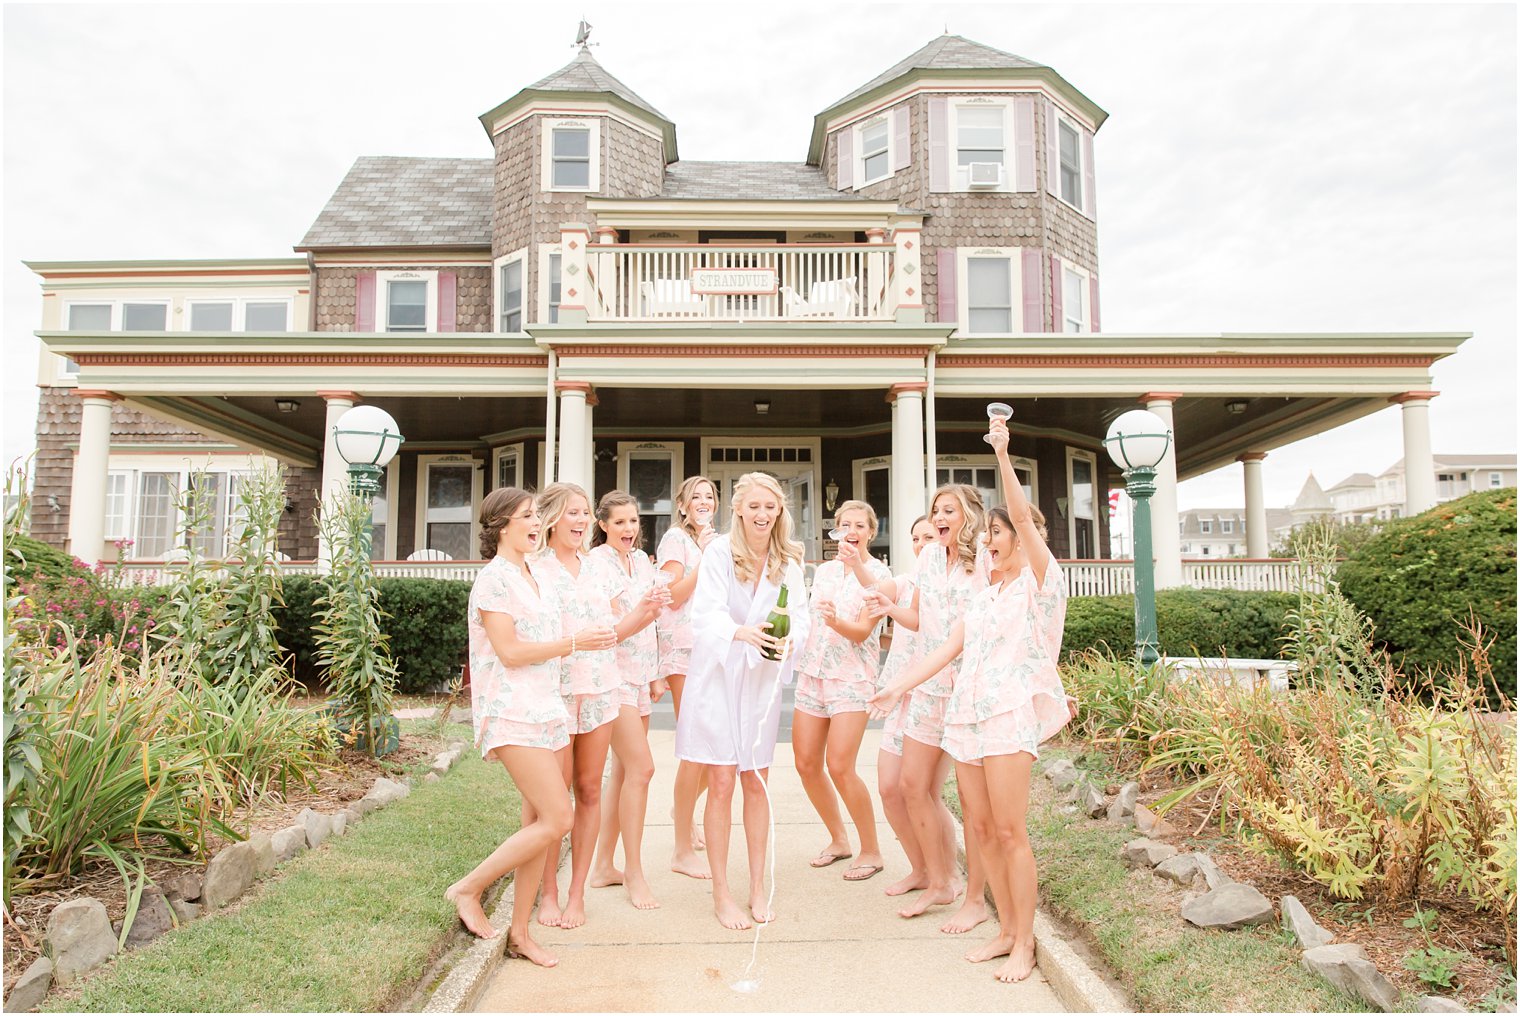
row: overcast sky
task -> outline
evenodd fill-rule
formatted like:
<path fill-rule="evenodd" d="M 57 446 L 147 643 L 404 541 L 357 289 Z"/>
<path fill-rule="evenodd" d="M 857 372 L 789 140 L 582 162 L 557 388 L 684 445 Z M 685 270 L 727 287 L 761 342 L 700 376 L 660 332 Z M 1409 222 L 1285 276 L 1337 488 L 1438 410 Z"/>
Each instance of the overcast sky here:
<path fill-rule="evenodd" d="M 594 24 L 595 58 L 678 124 L 680 151 L 691 160 L 804 160 L 814 114 L 947 30 L 1051 66 L 1111 114 L 1096 140 L 1103 325 L 1106 332 L 1333 331 L 1472 331 L 1460 353 L 1434 368 L 1433 436 L 1436 453 L 1514 452 L 1516 445 L 1516 10 L 1513 5 L 1307 6 L 664 4 L 591 2 L 550 16 L 547 5 L 7 5 L 4 10 L 4 454 L 7 462 L 33 447 L 39 284 L 20 260 L 288 256 L 357 155 L 490 156 L 478 115 L 572 59 L 577 14 Z M 1269 506 L 1289 504 L 1310 471 L 1327 487 L 1353 471 L 1380 472 L 1402 455 L 1399 410 L 1394 408 L 1271 453 L 1263 468 Z M 1182 508 L 1243 504 L 1238 465 L 1184 483 Z"/>

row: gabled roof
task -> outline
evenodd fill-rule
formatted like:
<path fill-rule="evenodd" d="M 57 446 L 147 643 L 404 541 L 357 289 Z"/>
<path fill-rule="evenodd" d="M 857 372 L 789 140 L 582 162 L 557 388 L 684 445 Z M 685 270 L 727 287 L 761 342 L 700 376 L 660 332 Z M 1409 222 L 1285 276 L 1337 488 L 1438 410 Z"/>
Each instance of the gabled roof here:
<path fill-rule="evenodd" d="M 1517 458 L 1515 453 L 1475 454 L 1448 455 L 1436 454 L 1432 456 L 1434 464 L 1438 467 L 1477 467 L 1490 466 L 1502 468 L 1515 467 Z M 1385 476 L 1405 473 L 1405 459 L 1401 457 L 1380 475 Z"/>
<path fill-rule="evenodd" d="M 590 99 L 609 97 L 612 104 L 652 117 L 661 128 L 665 146 L 665 158 L 668 163 L 678 159 L 674 123 L 625 84 L 605 70 L 586 47 L 582 47 L 570 63 L 520 91 L 479 118 L 489 135 L 497 121 L 514 107 L 547 97 Z"/>
<path fill-rule="evenodd" d="M 937 38 L 871 80 L 835 102 L 830 107 L 842 105 L 913 70 L 1024 68 L 1034 68 L 1044 66 L 1016 55 L 959 36 L 946 34 Z"/>
<path fill-rule="evenodd" d="M 343 247 L 490 246 L 494 175 L 492 158 L 456 158 L 359 156 L 295 250 Z"/>
<path fill-rule="evenodd" d="M 800 163 L 770 162 L 688 162 L 682 161 L 667 166 L 663 183 L 661 198 L 717 200 L 865 200 L 862 196 L 850 191 L 838 191 L 831 188 L 821 168 Z"/>
<path fill-rule="evenodd" d="M 1350 475 L 1328 489 L 1334 491 L 1350 487 L 1372 487 L 1376 485 L 1376 478 L 1366 472 L 1358 472 Z"/>
<path fill-rule="evenodd" d="M 1108 114 L 1048 66 L 959 36 L 947 34 L 937 38 L 832 104 L 815 117 L 807 161 L 817 165 L 822 159 L 826 123 L 836 115 L 849 113 L 855 108 L 868 107 L 871 101 L 882 98 L 917 78 L 942 79 L 1005 78 L 1041 81 L 1090 120 L 1095 130 L 1102 126 Z"/>

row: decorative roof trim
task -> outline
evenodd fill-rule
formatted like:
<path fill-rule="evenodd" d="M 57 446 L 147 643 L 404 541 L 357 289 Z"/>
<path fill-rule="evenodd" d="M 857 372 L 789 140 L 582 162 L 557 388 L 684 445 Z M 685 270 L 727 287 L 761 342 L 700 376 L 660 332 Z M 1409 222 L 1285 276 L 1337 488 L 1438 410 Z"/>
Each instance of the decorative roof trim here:
<path fill-rule="evenodd" d="M 620 112 L 636 126 L 642 125 L 662 138 L 665 164 L 678 161 L 675 124 L 609 91 L 570 91 L 535 89 L 523 90 L 478 118 L 490 139 L 521 120 L 512 114 L 520 113 L 524 116 L 540 113 L 547 115 L 575 113 L 586 114 L 598 112 L 594 109 L 575 110 L 553 109 L 553 105 L 576 101 L 607 106 Z M 542 111 L 536 108 L 540 103 L 549 108 Z"/>

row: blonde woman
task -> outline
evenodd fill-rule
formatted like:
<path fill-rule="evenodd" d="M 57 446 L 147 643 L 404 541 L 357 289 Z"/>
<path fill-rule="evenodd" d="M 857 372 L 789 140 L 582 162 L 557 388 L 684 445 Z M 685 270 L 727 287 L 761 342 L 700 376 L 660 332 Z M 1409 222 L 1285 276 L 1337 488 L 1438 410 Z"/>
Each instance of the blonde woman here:
<path fill-rule="evenodd" d="M 601 818 L 602 779 L 620 703 L 622 682 L 613 650 L 576 653 L 562 661 L 562 691 L 571 722 L 571 749 L 566 758 L 566 779 L 574 792 L 575 808 L 571 837 L 571 876 L 566 907 L 560 906 L 557 877 L 559 856 L 554 850 L 546 862 L 538 921 L 545 926 L 578 927 L 585 921 L 585 892 Z M 586 554 L 588 535 L 593 525 L 591 506 L 585 491 L 576 484 L 555 483 L 542 490 L 537 499 L 544 544 L 533 559 L 536 572 L 557 597 L 566 631 L 589 625 L 612 629 L 620 619 L 614 601 L 622 585 L 603 560 Z M 608 811 L 617 811 L 615 797 Z"/>
<path fill-rule="evenodd" d="M 643 872 L 641 851 L 649 785 L 655 771 L 646 733 L 653 700 L 664 694 L 665 684 L 659 674 L 657 642 L 653 622 L 669 600 L 668 591 L 658 585 L 653 563 L 639 545 L 640 522 L 637 502 L 628 493 L 614 489 L 601 497 L 595 513 L 596 527 L 590 556 L 614 575 L 613 606 L 619 617 L 615 667 L 621 678 L 619 705 L 612 736 L 614 759 L 606 796 L 616 806 L 603 809 L 596 856 L 589 881 L 593 888 L 624 884 L 630 902 L 639 910 L 659 907 Z M 613 863 L 619 836 L 624 844 L 625 867 L 620 872 Z"/>
<path fill-rule="evenodd" d="M 678 523 L 669 528 L 660 541 L 656 557 L 659 569 L 669 576 L 671 603 L 661 614 L 657 626 L 661 672 L 670 690 L 676 717 L 680 715 L 693 641 L 691 621 L 691 597 L 697 585 L 702 552 L 717 534 L 713 526 L 717 508 L 717 490 L 712 481 L 702 475 L 685 478 L 674 497 Z M 680 762 L 677 770 L 673 808 L 674 842 L 671 870 L 698 879 L 711 878 L 710 865 L 696 852 L 705 848 L 693 819 L 696 802 L 705 785 L 705 769 L 688 762 Z"/>
<path fill-rule="evenodd" d="M 897 911 L 904 918 L 918 917 L 932 907 L 954 904 L 965 887 L 959 884 L 951 819 L 940 798 L 952 764 L 942 749 L 945 707 L 954 679 L 954 661 L 914 688 L 904 707 L 900 788 L 919 848 L 923 852 L 926 884 L 918 897 Z M 972 599 L 988 583 L 985 555 L 978 554 L 986 513 L 978 490 L 966 484 L 945 484 L 935 491 L 931 501 L 930 519 L 937 539 L 919 554 L 912 577 L 913 602 L 906 610 L 918 632 L 914 663 L 937 651 Z M 980 866 L 973 868 L 973 884 L 959 916 L 942 930 L 964 932 L 987 918 L 976 877 Z M 899 582 L 891 578 L 876 586 L 889 602 L 897 600 Z"/>
<path fill-rule="evenodd" d="M 871 557 L 868 549 L 878 530 L 877 514 L 866 501 L 848 500 L 837 507 L 834 526 L 842 531 L 836 559 L 818 567 L 811 590 L 812 618 L 808 640 L 798 656 L 792 736 L 796 767 L 806 792 L 830 835 L 830 841 L 810 864 L 821 869 L 851 856 L 852 851 L 839 808 L 842 799 L 856 828 L 862 850 L 842 876 L 846 881 L 865 881 L 884 870 L 869 789 L 856 771 L 856 761 L 867 723 L 866 702 L 873 695 L 880 656 L 879 618 L 871 616 L 865 591 L 891 574 L 885 565 Z"/>
<path fill-rule="evenodd" d="M 1062 575 L 1046 544 L 1043 515 L 1027 502 L 1007 454 L 1008 434 L 1003 420 L 992 422 L 990 437 L 1009 498 L 1009 507 L 993 509 L 988 541 L 989 581 L 938 648 L 921 658 L 871 701 L 876 712 L 890 711 L 902 695 L 960 656 L 961 661 L 945 711 L 945 747 L 953 758 L 968 828 L 975 829 L 1001 924 L 996 938 L 966 955 L 977 963 L 1005 955 L 1009 958 L 994 972 L 998 981 L 1013 982 L 1028 978 L 1035 965 L 1034 919 L 1038 873 L 1025 826 L 1031 768 L 1041 744 L 1069 721 L 1077 704 L 1064 693 L 1057 665 L 1066 609 Z"/>
<path fill-rule="evenodd" d="M 508 952 L 549 968 L 559 960 L 531 938 L 530 917 L 546 857 L 571 829 L 572 815 L 560 759 L 555 756 L 569 745 L 569 719 L 560 691 L 560 660 L 577 652 L 611 649 L 616 637 L 611 628 L 591 625 L 563 634 L 561 613 L 552 591 L 541 584 L 528 557 L 537 547 L 541 526 L 531 494 L 516 488 L 500 488 L 484 497 L 480 512 L 480 551 L 488 560 L 472 587 L 467 614 L 472 682 L 472 717 L 477 745 L 486 759 L 501 762 L 522 797 L 521 827 L 469 873 L 444 892 L 469 932 L 488 939 L 497 935 L 481 907 L 481 895 L 507 872 L 515 869 L 515 897 L 507 943 Z"/>
<path fill-rule="evenodd" d="M 716 917 L 725 928 L 742 930 L 774 919 L 763 889 L 770 812 L 765 782 L 774 753 L 780 716 L 781 684 L 790 682 L 794 659 L 787 643 L 804 644 L 808 636 L 807 597 L 802 569 L 803 547 L 792 536 L 793 523 L 783 491 L 774 477 L 758 472 L 743 475 L 735 484 L 729 532 L 714 539 L 704 551 L 692 607 L 694 642 L 686 686 L 686 702 L 677 724 L 676 757 L 706 767 L 710 785 L 704 819 Z M 744 824 L 750 875 L 748 913 L 735 902 L 728 880 L 732 801 L 736 781 L 742 785 Z M 788 639 L 777 639 L 766 632 L 782 586 L 788 589 L 791 630 Z M 765 652 L 779 652 L 780 662 L 764 659 Z"/>

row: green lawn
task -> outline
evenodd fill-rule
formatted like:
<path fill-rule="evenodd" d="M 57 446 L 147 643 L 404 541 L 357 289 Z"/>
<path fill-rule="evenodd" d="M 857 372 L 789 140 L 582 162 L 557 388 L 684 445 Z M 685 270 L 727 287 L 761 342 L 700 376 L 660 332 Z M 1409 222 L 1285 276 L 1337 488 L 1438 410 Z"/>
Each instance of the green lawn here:
<path fill-rule="evenodd" d="M 439 782 L 419 784 L 407 798 L 370 815 L 351 832 L 289 862 L 227 912 L 199 920 L 141 950 L 124 955 L 75 990 L 50 994 L 48 1008 L 54 1011 L 372 1011 L 400 1003 L 458 927 L 454 908 L 442 898 L 443 891 L 518 827 L 520 799 L 503 769 L 467 749 L 459 764 Z"/>
<path fill-rule="evenodd" d="M 1131 872 L 1118 860 L 1121 845 L 1140 834 L 1079 816 L 1062 815 L 1051 802 L 1050 785 L 1037 775 L 1028 827 L 1039 868 L 1041 907 L 1085 929 L 1114 974 L 1126 985 L 1138 1010 L 1155 1012 L 1246 1011 L 1360 1012 L 1365 1005 L 1300 967 L 1298 951 L 1275 924 L 1237 931 L 1208 931 L 1186 924 L 1173 902 L 1150 885 L 1151 876 Z M 945 797 L 953 798 L 953 779 Z M 1059 757 L 1050 751 L 1041 760 Z M 959 813 L 957 800 L 950 806 Z"/>

